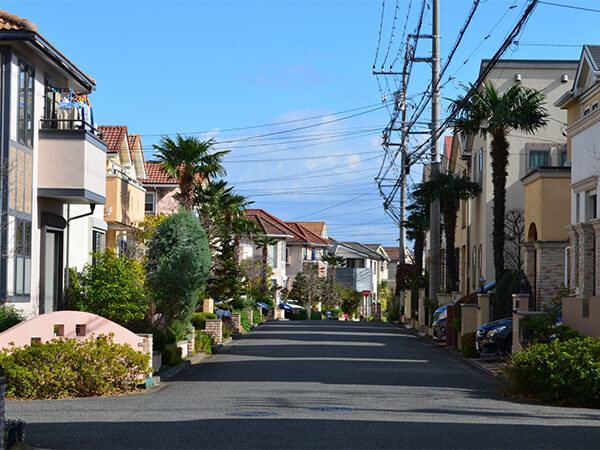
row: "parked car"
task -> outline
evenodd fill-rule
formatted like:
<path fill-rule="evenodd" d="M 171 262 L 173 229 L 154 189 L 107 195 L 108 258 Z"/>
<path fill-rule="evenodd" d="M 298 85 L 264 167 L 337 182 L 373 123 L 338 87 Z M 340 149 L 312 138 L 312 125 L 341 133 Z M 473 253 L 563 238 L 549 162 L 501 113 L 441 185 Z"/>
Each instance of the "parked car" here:
<path fill-rule="evenodd" d="M 503 355 L 510 353 L 512 349 L 512 336 L 513 326 L 512 317 L 494 321 L 483 325 L 479 328 L 476 334 L 476 349 L 483 354 L 494 355 L 494 354 Z"/>
<path fill-rule="evenodd" d="M 441 341 L 446 341 L 447 311 L 447 305 L 445 305 L 435 310 L 432 325 L 433 339 Z"/>
<path fill-rule="evenodd" d="M 279 308 L 284 310 L 284 317 L 287 319 L 293 319 L 294 315 L 294 307 L 291 305 L 282 301 L 280 301 L 279 306 Z"/>
<path fill-rule="evenodd" d="M 340 319 L 340 315 L 339 312 L 335 311 L 327 311 L 326 314 L 327 319 L 330 320 L 338 320 Z"/>

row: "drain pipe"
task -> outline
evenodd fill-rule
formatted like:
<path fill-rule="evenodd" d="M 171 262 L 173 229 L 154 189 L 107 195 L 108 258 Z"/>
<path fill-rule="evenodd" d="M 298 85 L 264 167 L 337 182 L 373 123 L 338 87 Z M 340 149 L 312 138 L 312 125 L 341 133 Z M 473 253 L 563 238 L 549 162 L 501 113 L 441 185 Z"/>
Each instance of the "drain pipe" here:
<path fill-rule="evenodd" d="M 69 264 L 70 240 L 70 222 L 77 219 L 93 215 L 96 205 L 95 203 L 90 203 L 90 212 L 75 216 L 71 218 L 70 215 L 70 204 L 67 205 L 67 217 L 66 221 L 67 227 L 66 255 L 65 262 L 66 260 L 65 288 L 66 286 L 63 305 L 63 309 L 68 309 L 69 297 L 69 283 L 70 279 Z"/>

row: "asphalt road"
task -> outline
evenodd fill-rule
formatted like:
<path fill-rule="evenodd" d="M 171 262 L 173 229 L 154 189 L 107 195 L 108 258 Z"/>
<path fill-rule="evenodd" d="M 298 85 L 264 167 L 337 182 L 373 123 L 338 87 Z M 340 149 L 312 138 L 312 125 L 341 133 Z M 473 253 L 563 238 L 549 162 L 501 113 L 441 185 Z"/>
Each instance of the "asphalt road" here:
<path fill-rule="evenodd" d="M 306 448 L 600 448 L 600 411 L 535 405 L 517 402 L 496 395 L 492 381 L 451 356 L 388 324 L 320 321 L 270 323 L 223 348 L 220 352 L 157 387 L 140 394 L 107 398 L 49 401 L 7 402 L 7 417 L 26 420 L 27 441 L 33 445 L 48 448 L 134 448 L 147 449 L 170 448 Z"/>

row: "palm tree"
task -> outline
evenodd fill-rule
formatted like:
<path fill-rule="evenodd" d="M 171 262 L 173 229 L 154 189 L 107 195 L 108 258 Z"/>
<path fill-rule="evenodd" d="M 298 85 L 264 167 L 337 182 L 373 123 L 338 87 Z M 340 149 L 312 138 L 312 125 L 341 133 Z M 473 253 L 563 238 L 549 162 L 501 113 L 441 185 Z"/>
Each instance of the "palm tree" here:
<path fill-rule="evenodd" d="M 471 86 L 472 95 L 468 94 L 455 100 L 454 105 L 458 112 L 457 117 L 454 122 L 455 131 L 470 135 L 480 134 L 484 136 L 489 133 L 492 137 L 491 144 L 492 177 L 493 189 L 493 231 L 492 235 L 493 243 L 495 274 L 497 282 L 501 278 L 504 268 L 504 238 L 506 199 L 506 184 L 509 148 L 507 136 L 511 130 L 521 131 L 531 135 L 538 129 L 546 125 L 548 114 L 544 106 L 544 95 L 538 91 L 523 87 L 519 84 L 515 84 L 501 95 L 491 82 L 485 84 L 480 91 Z"/>
<path fill-rule="evenodd" d="M 263 236 L 257 237 L 254 241 L 257 248 L 262 248 L 262 275 L 261 273 L 262 295 L 263 297 L 268 295 L 267 277 L 268 257 L 268 247 L 278 243 L 277 239 L 264 235 Z"/>
<path fill-rule="evenodd" d="M 343 267 L 346 265 L 346 261 L 344 257 L 330 254 L 322 254 L 322 261 L 328 264 L 331 268 L 331 282 L 332 286 L 335 286 L 335 271 L 337 266 Z"/>
<path fill-rule="evenodd" d="M 158 161 L 166 173 L 179 181 L 180 192 L 177 197 L 183 207 L 189 210 L 193 208 L 194 194 L 194 187 L 198 179 L 205 180 L 218 176 L 226 175 L 226 171 L 222 164 L 224 156 L 230 151 L 213 151 L 214 139 L 202 141 L 195 137 L 185 137 L 178 134 L 174 140 L 167 136 L 162 137 L 159 145 L 153 146 L 157 152 Z"/>
<path fill-rule="evenodd" d="M 431 179 L 418 185 L 413 193 L 418 197 L 422 198 L 429 203 L 436 199 L 440 201 L 440 206 L 443 222 L 444 233 L 446 242 L 446 250 L 445 255 L 449 281 L 447 288 L 454 291 L 458 286 L 458 275 L 454 250 L 456 222 L 459 205 L 459 200 L 467 200 L 473 198 L 479 194 L 480 190 L 479 184 L 472 182 L 469 177 L 456 175 L 451 172 L 433 174 Z"/>
<path fill-rule="evenodd" d="M 429 215 L 430 210 L 429 205 L 423 198 L 419 197 L 413 193 L 412 195 L 413 201 L 407 208 L 408 215 L 406 219 L 402 224 L 406 231 L 407 238 L 414 241 L 414 247 L 415 265 L 419 277 L 422 277 L 423 255 L 425 240 L 425 234 L 429 227 L 430 222 Z"/>

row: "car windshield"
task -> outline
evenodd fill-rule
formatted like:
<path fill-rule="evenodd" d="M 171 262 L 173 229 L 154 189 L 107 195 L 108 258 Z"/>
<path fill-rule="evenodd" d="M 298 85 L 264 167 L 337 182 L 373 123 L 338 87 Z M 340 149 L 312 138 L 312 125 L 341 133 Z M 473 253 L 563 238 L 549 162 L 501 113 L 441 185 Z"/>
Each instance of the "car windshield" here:
<path fill-rule="evenodd" d="M 439 310 L 434 313 L 434 321 L 440 320 L 441 319 L 445 319 L 447 316 L 447 309 L 442 309 L 444 310 Z"/>

